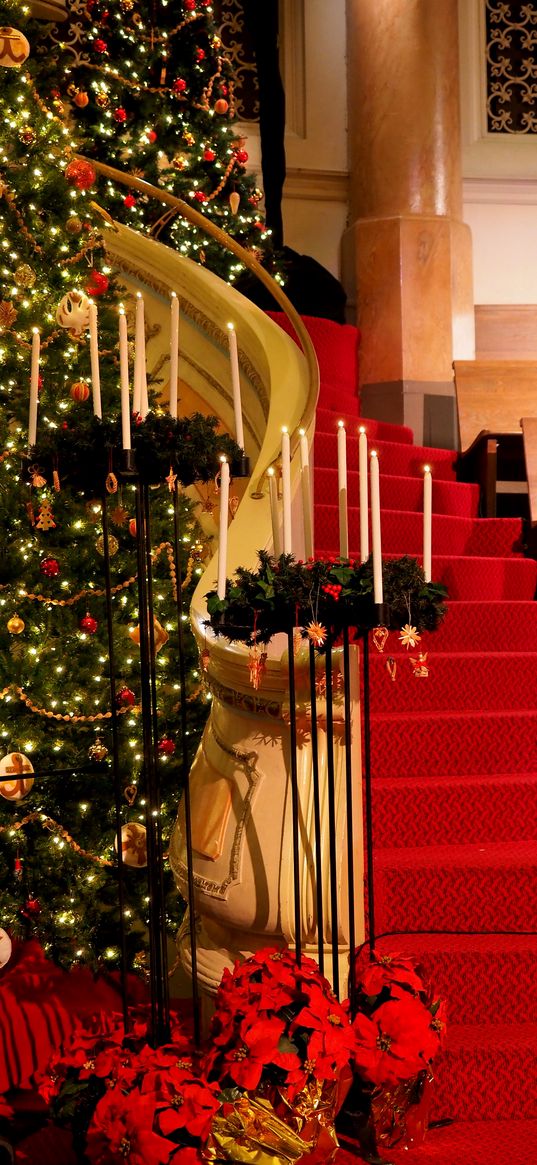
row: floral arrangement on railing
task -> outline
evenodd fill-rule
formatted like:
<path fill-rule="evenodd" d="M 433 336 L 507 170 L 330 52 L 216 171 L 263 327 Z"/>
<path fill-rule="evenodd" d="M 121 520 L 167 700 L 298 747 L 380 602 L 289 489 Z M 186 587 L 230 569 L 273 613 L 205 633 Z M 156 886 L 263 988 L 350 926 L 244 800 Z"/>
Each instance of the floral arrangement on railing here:
<path fill-rule="evenodd" d="M 336 1122 L 371 1157 L 381 1148 L 416 1144 L 426 1129 L 424 1107 L 433 1059 L 442 1043 L 445 1027 L 445 1005 L 427 990 L 412 960 L 395 955 L 357 959 L 356 1013 L 352 1023 L 348 1003 L 339 1003 L 313 960 L 303 956 L 299 965 L 289 950 L 263 949 L 223 975 L 206 1046 L 195 1049 L 183 1025 L 173 1017 L 170 1044 L 154 1048 L 148 1042 L 147 1013 L 139 1007 L 127 1035 L 120 1015 L 102 1015 L 86 1027 L 77 1027 L 63 1050 L 54 1057 L 40 1083 L 40 1092 L 49 1104 L 53 1123 L 71 1129 L 74 1150 L 91 1165 L 194 1165 L 230 1159 L 257 1165 L 285 1165 L 305 1157 L 310 1165 L 329 1165 L 337 1150 Z"/>
<path fill-rule="evenodd" d="M 355 972 L 356 1014 L 353 1024 L 354 1037 L 354 1083 L 346 1101 L 343 1123 L 353 1139 L 357 1140 L 368 1158 L 377 1158 L 382 1149 L 408 1148 L 421 1143 L 427 1130 L 430 1085 L 432 1081 L 432 1064 L 443 1044 L 446 1028 L 446 1006 L 444 1001 L 434 995 L 424 981 L 414 960 L 397 954 L 384 955 L 367 950 L 357 959 Z"/>
<path fill-rule="evenodd" d="M 234 579 L 226 584 L 224 599 L 212 590 L 207 596 L 208 622 L 215 633 L 251 646 L 257 643 L 267 643 L 276 633 L 298 627 L 317 647 L 322 647 L 329 636 L 336 641 L 344 628 L 373 629 L 379 622 L 374 600 L 372 561 L 360 562 L 341 558 L 297 560 L 290 554 L 282 554 L 277 560 L 265 551 L 258 551 L 259 566 L 254 570 L 238 567 Z M 396 559 L 385 559 L 382 565 L 384 596 L 384 622 L 387 629 L 434 630 L 444 617 L 447 591 L 442 584 L 425 581 L 424 573 L 415 558 L 404 556 Z"/>

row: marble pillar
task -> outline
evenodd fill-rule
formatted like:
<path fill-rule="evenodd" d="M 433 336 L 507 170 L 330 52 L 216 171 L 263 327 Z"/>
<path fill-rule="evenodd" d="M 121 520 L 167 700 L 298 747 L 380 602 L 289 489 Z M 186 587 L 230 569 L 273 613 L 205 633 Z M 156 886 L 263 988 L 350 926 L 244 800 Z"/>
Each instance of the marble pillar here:
<path fill-rule="evenodd" d="M 350 226 L 343 241 L 348 265 L 351 252 L 356 278 L 357 322 L 362 331 L 360 382 L 363 414 L 411 425 L 418 441 L 451 446 L 456 438 L 452 361 L 474 357 L 474 321 L 470 230 L 462 221 L 457 0 L 347 0 L 348 28 L 350 190 Z"/>

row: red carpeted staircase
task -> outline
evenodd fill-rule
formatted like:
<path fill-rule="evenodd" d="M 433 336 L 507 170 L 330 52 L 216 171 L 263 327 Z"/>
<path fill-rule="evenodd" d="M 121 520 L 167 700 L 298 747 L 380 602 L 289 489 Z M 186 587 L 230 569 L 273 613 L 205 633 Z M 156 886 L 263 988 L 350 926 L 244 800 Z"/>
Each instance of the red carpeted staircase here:
<path fill-rule="evenodd" d="M 536 562 L 522 557 L 520 521 L 478 519 L 478 487 L 455 482 L 454 452 L 414 447 L 409 429 L 363 420 L 380 460 L 383 555 L 421 554 L 422 467 L 428 462 L 433 470 L 433 578 L 449 588 L 449 611 L 441 631 L 422 639 L 431 671 L 427 678 L 415 678 L 406 652 L 392 633 L 384 656 L 372 651 L 371 683 L 376 912 L 377 933 L 392 932 L 376 945 L 416 955 L 448 1003 L 450 1021 L 447 1047 L 437 1065 L 432 1120 L 452 1119 L 450 1126 L 431 1130 L 424 1146 L 409 1153 L 389 1153 L 390 1161 L 442 1165 L 534 1165 L 537 1161 L 537 937 L 506 932 L 537 930 L 537 643 Z M 306 319 L 322 368 L 314 450 L 316 552 L 338 554 L 336 420 L 345 419 L 349 435 L 357 430 L 356 330 L 320 320 Z M 357 448 L 349 438 L 350 550 L 358 555 L 358 495 Z M 388 652 L 398 664 L 394 683 L 385 665 Z M 490 930 L 497 935 L 448 933 Z M 337 1161 L 353 1160 L 342 1150 Z"/>

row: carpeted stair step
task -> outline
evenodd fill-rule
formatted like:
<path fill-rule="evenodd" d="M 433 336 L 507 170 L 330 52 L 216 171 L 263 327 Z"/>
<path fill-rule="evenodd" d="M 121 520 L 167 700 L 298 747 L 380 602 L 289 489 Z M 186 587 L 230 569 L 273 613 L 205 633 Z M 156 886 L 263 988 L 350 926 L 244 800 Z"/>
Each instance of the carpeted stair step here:
<path fill-rule="evenodd" d="M 452 600 L 471 600 L 478 593 L 481 599 L 493 600 L 528 600 L 534 598 L 537 580 L 537 562 L 517 556 L 505 557 L 483 557 L 475 555 L 462 556 L 433 554 L 432 563 L 432 579 L 445 585 Z M 383 557 L 398 557 L 398 555 L 383 552 Z M 421 553 L 414 556 L 421 562 Z M 337 555 L 337 548 L 331 552 Z M 352 546 L 350 552 L 355 553 Z"/>
<path fill-rule="evenodd" d="M 521 550 L 522 523 L 519 518 L 503 519 L 479 519 L 440 514 L 434 514 L 432 520 L 432 543 L 434 554 L 441 555 L 495 557 L 508 556 Z M 382 548 L 384 554 L 413 555 L 421 554 L 423 546 L 423 514 L 382 508 Z M 315 546 L 318 553 L 331 549 L 338 538 L 339 510 L 337 504 L 315 506 Z M 348 509 L 349 542 L 351 548 L 359 546 L 359 530 L 360 512 L 357 506 L 351 505 Z"/>
<path fill-rule="evenodd" d="M 537 604 L 530 596 L 530 601 L 490 601 L 472 600 L 448 602 L 445 619 L 435 632 L 431 648 L 434 652 L 453 651 L 526 651 L 537 646 Z"/>
<path fill-rule="evenodd" d="M 516 653 L 500 652 L 439 654 L 436 650 L 436 636 L 431 633 L 424 633 L 417 648 L 406 652 L 395 632 L 390 635 L 383 654 L 373 651 L 370 657 L 370 689 L 371 707 L 374 712 L 441 711 L 448 708 L 452 711 L 461 709 L 499 711 L 511 708 L 530 710 L 537 707 L 537 654 L 531 651 Z M 419 652 L 427 655 L 426 665 L 429 669 L 428 677 L 415 677 L 411 658 L 416 659 Z M 396 662 L 395 680 L 391 679 L 392 667 L 388 670 L 386 657 L 388 653 Z"/>
<path fill-rule="evenodd" d="M 424 1144 L 408 1151 L 388 1150 L 385 1158 L 395 1165 L 535 1165 L 537 1140 L 537 1121 L 507 1120 L 475 1121 L 471 1122 L 457 1120 L 447 1127 L 430 1129 Z M 363 1158 L 357 1157 L 357 1150 L 349 1151 L 342 1147 L 336 1155 L 335 1165 L 352 1165 Z"/>
<path fill-rule="evenodd" d="M 425 448 L 404 443 L 379 440 L 374 447 L 378 450 L 381 479 L 381 501 L 382 499 L 382 476 L 390 474 L 400 476 L 417 476 L 423 479 L 423 466 L 429 464 L 432 468 L 434 479 L 455 481 L 455 453 L 449 450 Z M 337 433 L 321 433 L 315 435 L 314 446 L 314 466 L 337 467 Z M 352 452 L 348 449 L 348 463 L 351 464 Z"/>
<path fill-rule="evenodd" d="M 440 841 L 449 845 L 464 843 L 510 842 L 514 837 L 530 841 L 535 838 L 537 817 L 537 760 L 536 771 L 530 774 L 465 775 L 457 777 L 388 777 L 375 780 L 373 792 L 374 841 L 379 847 L 434 846 Z"/>
<path fill-rule="evenodd" d="M 447 514 L 461 517 L 472 518 L 477 517 L 479 498 L 479 490 L 477 486 L 438 479 L 434 484 L 432 500 L 434 514 Z M 386 509 L 412 511 L 422 514 L 423 508 L 423 481 L 416 477 L 401 477 L 385 475 L 382 480 L 382 504 Z M 333 469 L 316 467 L 314 475 L 315 497 L 316 504 L 334 504 L 338 497 L 338 486 L 337 471 Z M 348 499 L 350 505 L 358 504 L 359 494 L 359 472 L 352 468 L 349 460 L 348 465 Z"/>
<path fill-rule="evenodd" d="M 360 428 L 364 428 L 370 441 L 384 441 L 399 442 L 405 444 L 413 444 L 413 433 L 411 429 L 405 426 L 364 418 L 358 415 L 358 402 L 355 397 L 355 407 L 337 412 L 332 408 L 320 408 L 316 409 L 315 426 L 315 433 L 337 434 L 338 420 L 343 420 L 347 431 L 347 437 L 349 444 L 349 454 L 352 450 L 352 441 L 357 435 Z M 356 455 L 357 456 L 357 441 L 355 441 Z"/>
<path fill-rule="evenodd" d="M 377 940 L 376 949 L 384 954 L 395 952 L 417 959 L 435 996 L 445 998 L 448 1003 L 448 1023 L 488 1025 L 500 1023 L 506 1025 L 525 1023 L 528 1019 L 528 999 L 535 999 L 537 991 L 537 936 L 503 935 L 399 935 Z"/>
<path fill-rule="evenodd" d="M 481 845 L 443 845 L 402 849 L 398 848 L 377 851 L 375 859 L 375 895 L 378 933 L 398 933 L 402 931 L 534 931 L 537 912 L 537 841 L 521 842 L 489 843 Z"/>
<path fill-rule="evenodd" d="M 431 1110 L 432 1119 L 450 1117 L 465 1120 L 524 1118 L 534 1121 L 537 1117 L 537 1090 L 534 1086 L 537 1076 L 537 1023 L 520 1025 L 491 1026 L 452 1024 L 449 1029 L 447 1046 L 444 1052 L 438 1057 Z"/>
<path fill-rule="evenodd" d="M 371 761 L 373 777 L 392 777 L 460 775 L 469 774 L 533 773 L 536 766 L 537 711 L 516 711 L 500 713 L 484 711 L 472 712 L 423 712 L 371 713 Z"/>

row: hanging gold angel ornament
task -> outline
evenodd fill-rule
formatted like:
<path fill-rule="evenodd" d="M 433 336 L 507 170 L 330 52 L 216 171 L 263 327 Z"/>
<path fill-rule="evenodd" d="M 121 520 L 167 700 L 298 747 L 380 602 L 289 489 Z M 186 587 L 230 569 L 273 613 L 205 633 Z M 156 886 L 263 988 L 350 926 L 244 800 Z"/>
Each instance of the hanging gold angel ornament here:
<path fill-rule="evenodd" d="M 257 691 L 261 685 L 262 680 L 266 670 L 267 651 L 261 650 L 257 643 L 250 647 L 248 664 L 250 681 L 253 688 Z"/>

